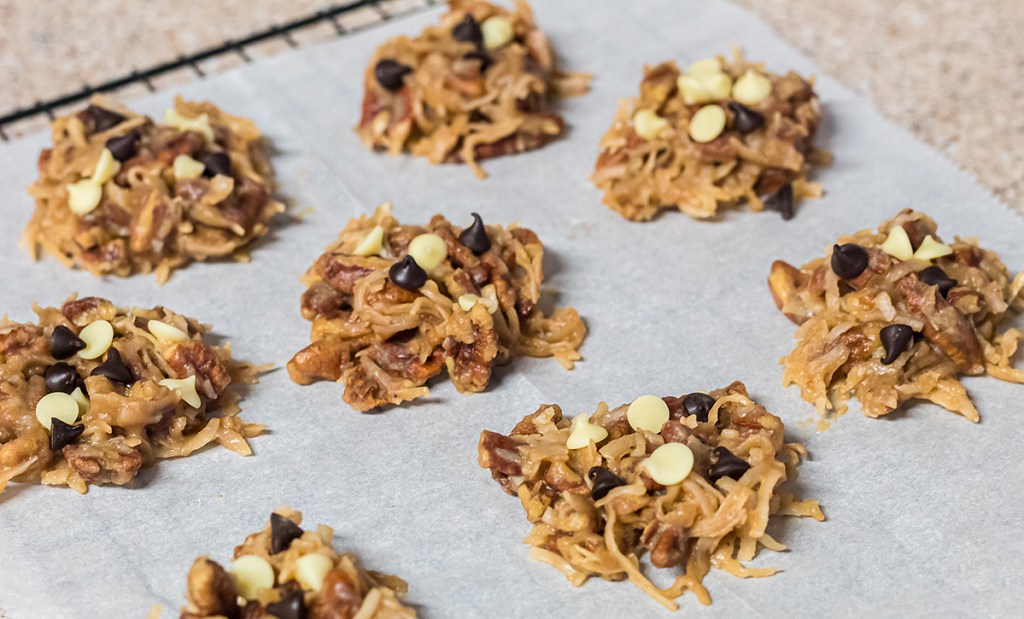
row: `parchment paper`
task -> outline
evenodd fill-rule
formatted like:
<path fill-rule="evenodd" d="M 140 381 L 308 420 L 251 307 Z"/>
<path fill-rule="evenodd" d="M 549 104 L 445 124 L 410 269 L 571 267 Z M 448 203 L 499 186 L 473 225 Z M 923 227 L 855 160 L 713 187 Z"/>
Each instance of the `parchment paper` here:
<path fill-rule="evenodd" d="M 244 417 L 270 426 L 248 459 L 218 448 L 178 461 L 162 461 L 130 488 L 97 487 L 83 497 L 63 488 L 17 487 L 0 496 L 0 614 L 15 618 L 142 617 L 153 603 L 163 603 L 165 616 L 177 616 L 191 560 L 203 553 L 221 561 L 282 502 L 303 510 L 310 526 L 320 521 L 337 527 L 337 544 L 357 551 L 369 567 L 403 576 L 423 617 L 641 617 L 670 615 L 629 584 L 594 581 L 574 590 L 555 569 L 530 560 L 522 540 L 529 528 L 517 499 L 505 495 L 476 462 L 476 441 L 482 428 L 505 431 L 541 403 L 560 402 L 569 414 L 592 411 L 601 399 L 615 405 L 644 393 L 678 394 L 744 380 L 755 398 L 786 420 L 791 438 L 806 442 L 814 458 L 802 466 L 796 492 L 821 500 L 828 522 L 788 519 L 773 530 L 792 552 L 764 552 L 756 563 L 784 569 L 773 578 L 742 580 L 714 571 L 705 579 L 715 604 L 703 609 L 690 594 L 682 599 L 682 616 L 1020 616 L 1024 543 L 1022 532 L 1021 387 L 982 377 L 965 381 L 983 417 L 978 426 L 928 404 L 915 405 L 881 420 L 864 419 L 855 408 L 824 434 L 813 432 L 812 406 L 781 386 L 778 359 L 792 348 L 794 328 L 774 307 L 764 281 L 775 257 L 799 264 L 817 255 L 841 233 L 874 226 L 906 206 L 923 209 L 938 219 L 941 235 L 976 235 L 1015 271 L 1024 270 L 1024 222 L 946 160 L 879 116 L 868 103 L 827 78 L 750 14 L 722 2 L 543 0 L 535 10 L 568 67 L 597 75 L 590 95 L 565 102 L 569 137 L 530 154 L 485 163 L 491 178 L 477 181 L 466 168 L 370 154 L 350 131 L 357 117 L 364 64 L 376 44 L 397 33 L 413 33 L 437 18 L 434 10 L 312 48 L 284 54 L 181 88 L 186 96 L 208 98 L 234 113 L 251 116 L 274 141 L 281 192 L 312 215 L 281 227 L 254 250 L 252 264 L 192 265 L 158 288 L 151 277 L 102 281 L 47 259 L 34 265 L 16 243 L 33 205 L 23 191 L 33 178 L 37 153 L 50 139 L 40 134 L 0 149 L 2 311 L 28 321 L 32 301 L 57 305 L 74 290 L 146 307 L 161 303 L 215 325 L 239 358 L 282 365 L 307 342 L 308 324 L 299 316 L 300 275 L 350 218 L 390 199 L 400 220 L 418 222 L 439 211 L 462 223 L 476 210 L 489 222 L 522 221 L 537 232 L 546 245 L 547 287 L 559 303 L 576 306 L 590 327 L 577 370 L 568 373 L 551 360 L 520 360 L 501 370 L 487 393 L 465 397 L 441 381 L 428 399 L 375 416 L 360 415 L 342 403 L 339 385 L 296 386 L 282 369 L 266 377 L 244 400 Z M 699 222 L 672 212 L 647 225 L 628 223 L 603 206 L 589 179 L 598 140 L 612 118 L 616 98 L 635 94 L 643 65 L 672 57 L 683 63 L 728 50 L 735 43 L 776 70 L 819 74 L 818 88 L 826 110 L 821 142 L 835 152 L 836 164 L 818 175 L 828 195 L 805 203 L 790 223 L 771 213 L 732 212 L 717 222 Z M 159 115 L 172 99 L 169 91 L 136 103 L 140 109 Z"/>

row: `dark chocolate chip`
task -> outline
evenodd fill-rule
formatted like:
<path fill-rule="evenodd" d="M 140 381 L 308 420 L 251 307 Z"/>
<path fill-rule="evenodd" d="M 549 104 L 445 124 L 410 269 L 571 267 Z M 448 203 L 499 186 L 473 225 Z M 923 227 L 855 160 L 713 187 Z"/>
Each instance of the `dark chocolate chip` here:
<path fill-rule="evenodd" d="M 472 60 L 476 60 L 480 61 L 480 73 L 484 73 L 492 64 L 492 60 L 489 55 L 485 52 L 478 50 L 466 54 L 463 59 Z"/>
<path fill-rule="evenodd" d="M 472 213 L 473 223 L 459 234 L 459 241 L 473 252 L 474 254 L 479 255 L 490 249 L 491 243 L 481 218 L 478 213 Z"/>
<path fill-rule="evenodd" d="M 467 14 L 453 29 L 452 32 L 455 39 L 462 42 L 474 43 L 477 47 L 481 47 L 483 43 L 482 31 L 478 22 L 471 14 Z"/>
<path fill-rule="evenodd" d="M 125 385 L 130 385 L 136 381 L 131 371 L 123 361 L 119 352 L 116 348 L 111 347 L 108 351 L 106 360 L 100 364 L 91 372 L 91 376 L 103 376 L 112 381 L 121 383 Z"/>
<path fill-rule="evenodd" d="M 306 610 L 304 602 L 304 593 L 300 590 L 294 590 L 283 597 L 280 601 L 268 604 L 265 608 L 266 613 L 278 619 L 305 619 L 306 615 Z"/>
<path fill-rule="evenodd" d="M 706 394 L 700 393 L 690 393 L 683 400 L 683 406 L 685 410 L 685 416 L 691 416 L 695 415 L 700 422 L 707 422 L 709 413 L 716 401 L 716 399 Z"/>
<path fill-rule="evenodd" d="M 604 467 L 596 466 L 589 469 L 588 476 L 592 481 L 591 497 L 596 501 L 605 497 L 611 489 L 621 486 L 626 485 L 625 481 Z"/>
<path fill-rule="evenodd" d="M 764 201 L 764 207 L 768 210 L 779 212 L 784 220 L 788 220 L 792 218 L 794 214 L 794 201 L 793 188 L 791 183 L 785 185 L 773 194 L 767 197 Z"/>
<path fill-rule="evenodd" d="M 411 67 L 390 59 L 383 59 L 377 63 L 374 72 L 376 78 L 379 84 L 388 91 L 398 91 L 404 86 L 403 77 L 412 71 Z"/>
<path fill-rule="evenodd" d="M 288 549 L 292 541 L 298 538 L 303 534 L 303 530 L 289 518 L 273 512 L 270 518 L 272 538 L 271 543 L 271 553 L 276 554 L 282 552 Z"/>
<path fill-rule="evenodd" d="M 734 115 L 734 126 L 739 133 L 745 135 L 750 133 L 761 127 L 764 123 L 764 119 L 763 115 L 735 101 L 730 101 L 728 106 Z"/>
<path fill-rule="evenodd" d="M 76 440 L 84 432 L 85 428 L 84 424 L 70 425 L 55 417 L 51 419 L 50 445 L 50 449 L 55 452 L 60 450 L 65 446 L 70 444 Z"/>
<path fill-rule="evenodd" d="M 51 355 L 57 359 L 65 359 L 86 348 L 86 343 L 67 327 L 60 325 L 55 327 L 51 335 Z"/>
<path fill-rule="evenodd" d="M 413 291 L 417 290 L 425 284 L 427 280 L 427 274 L 415 261 L 412 257 L 407 255 L 403 258 L 391 266 L 389 273 L 390 279 L 398 286 L 407 290 Z"/>
<path fill-rule="evenodd" d="M 133 130 L 122 136 L 113 137 L 107 140 L 105 147 L 110 150 L 114 158 L 118 161 L 123 163 L 136 155 L 138 142 L 141 136 L 137 130 Z"/>
<path fill-rule="evenodd" d="M 232 166 L 230 158 L 228 154 L 223 152 L 211 152 L 201 157 L 200 162 L 204 165 L 203 176 L 208 177 L 212 177 L 217 175 L 232 176 Z"/>
<path fill-rule="evenodd" d="M 115 112 L 93 105 L 89 105 L 83 112 L 84 116 L 92 120 L 93 124 L 93 132 L 102 132 L 114 127 L 124 121 L 126 117 Z"/>
<path fill-rule="evenodd" d="M 45 385 L 48 393 L 60 392 L 68 394 L 72 393 L 75 389 L 83 386 L 83 381 L 77 370 L 72 366 L 63 362 L 58 362 L 47 369 L 44 375 Z"/>
<path fill-rule="evenodd" d="M 831 267 L 834 273 L 840 277 L 848 280 L 856 278 L 867 268 L 869 259 L 867 252 L 859 245 L 851 243 L 840 245 L 834 245 L 831 260 Z"/>
<path fill-rule="evenodd" d="M 709 478 L 713 482 L 723 477 L 728 477 L 734 479 L 738 479 L 751 467 L 748 463 L 742 459 L 736 456 L 727 449 L 720 446 L 713 449 L 712 453 L 717 459 L 711 467 L 709 473 Z"/>
<path fill-rule="evenodd" d="M 945 298 L 950 290 L 958 284 L 957 280 L 950 278 L 939 266 L 929 266 L 918 273 L 920 280 L 927 285 L 933 285 L 937 286 L 941 295 Z"/>
<path fill-rule="evenodd" d="M 913 338 L 913 329 L 907 325 L 899 324 L 885 326 L 880 332 L 880 337 L 885 353 L 881 363 L 887 365 L 893 363 L 904 350 L 906 350 Z"/>

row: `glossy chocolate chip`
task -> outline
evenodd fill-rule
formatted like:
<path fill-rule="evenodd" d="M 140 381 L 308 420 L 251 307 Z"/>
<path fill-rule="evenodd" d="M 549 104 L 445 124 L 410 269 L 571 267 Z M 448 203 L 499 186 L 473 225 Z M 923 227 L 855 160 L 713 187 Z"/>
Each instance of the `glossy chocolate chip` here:
<path fill-rule="evenodd" d="M 727 449 L 720 446 L 712 450 L 713 457 L 717 458 L 710 468 L 709 475 L 710 480 L 713 482 L 723 477 L 728 477 L 734 479 L 738 479 L 751 467 L 748 463 L 742 459 L 736 456 Z"/>
<path fill-rule="evenodd" d="M 93 369 L 90 376 L 103 376 L 114 382 L 130 385 L 136 381 L 131 371 L 123 361 L 119 352 L 116 348 L 111 347 L 107 352 L 107 359 Z"/>
<path fill-rule="evenodd" d="M 75 367 L 63 362 L 58 362 L 47 369 L 44 375 L 44 381 L 48 393 L 52 393 L 57 392 L 69 394 L 73 392 L 75 388 L 83 387 L 83 381 Z"/>
<path fill-rule="evenodd" d="M 768 210 L 779 212 L 784 220 L 788 220 L 792 218 L 794 214 L 794 197 L 792 183 L 785 185 L 773 194 L 764 200 L 764 207 Z"/>
<path fill-rule="evenodd" d="M 591 497 L 596 501 L 605 497 L 609 491 L 617 487 L 625 485 L 625 481 L 604 467 L 596 466 L 589 469 L 588 476 L 592 481 Z"/>
<path fill-rule="evenodd" d="M 690 393 L 683 400 L 683 405 L 686 416 L 696 416 L 699 421 L 703 422 L 707 422 L 709 413 L 716 401 L 716 399 L 706 394 L 700 393 Z"/>
<path fill-rule="evenodd" d="M 123 122 L 127 118 L 122 115 L 98 106 L 90 105 L 83 112 L 84 117 L 92 120 L 93 126 L 93 132 L 100 132 L 105 131 Z"/>
<path fill-rule="evenodd" d="M 950 290 L 958 284 L 957 280 L 950 278 L 939 266 L 929 266 L 918 273 L 920 280 L 927 285 L 933 285 L 937 286 L 941 295 L 945 298 Z"/>
<path fill-rule="evenodd" d="M 901 353 L 905 351 L 912 340 L 914 333 L 910 326 L 899 324 L 894 324 L 884 327 L 880 332 L 880 337 L 885 353 L 881 363 L 887 365 L 893 363 Z"/>
<path fill-rule="evenodd" d="M 105 147 L 110 150 L 114 158 L 118 161 L 122 163 L 132 158 L 136 153 L 140 134 L 137 130 L 133 130 L 124 135 L 113 137 L 107 140 Z"/>
<path fill-rule="evenodd" d="M 50 449 L 55 452 L 60 450 L 65 446 L 70 444 L 76 440 L 84 431 L 86 427 L 82 424 L 70 425 L 57 418 L 52 418 L 51 422 L 50 445 Z"/>
<path fill-rule="evenodd" d="M 282 552 L 288 549 L 292 541 L 298 538 L 303 534 L 303 530 L 290 519 L 277 513 L 273 513 L 270 518 L 272 538 L 271 541 L 271 553 L 276 554 Z"/>
<path fill-rule="evenodd" d="M 848 280 L 856 278 L 867 268 L 869 259 L 867 252 L 859 245 L 851 243 L 840 245 L 834 245 L 831 260 L 831 267 L 834 273 L 840 277 Z"/>
<path fill-rule="evenodd" d="M 62 325 L 55 327 L 51 335 L 51 355 L 56 359 L 65 359 L 86 348 L 86 343 L 67 327 Z"/>
<path fill-rule="evenodd" d="M 452 30 L 454 38 L 459 41 L 472 43 L 479 47 L 483 45 L 483 38 L 481 28 L 475 18 L 468 13 Z"/>
<path fill-rule="evenodd" d="M 413 291 L 417 290 L 425 284 L 427 280 L 427 274 L 415 261 L 412 257 L 407 255 L 403 258 L 391 266 L 389 273 L 390 279 L 398 286 L 407 290 Z"/>
<path fill-rule="evenodd" d="M 377 63 L 374 71 L 375 77 L 379 84 L 388 91 L 398 91 L 404 86 L 403 77 L 412 71 L 411 67 L 390 59 L 383 59 Z"/>
<path fill-rule="evenodd" d="M 212 177 L 217 175 L 232 176 L 232 167 L 230 158 L 228 154 L 223 152 L 213 152 L 205 154 L 201 157 L 200 162 L 204 165 L 203 176 L 208 177 Z"/>
<path fill-rule="evenodd" d="M 305 619 L 306 615 L 306 610 L 304 602 L 304 593 L 300 590 L 296 590 L 291 592 L 284 596 L 277 602 L 268 604 L 265 608 L 266 613 L 278 619 Z"/>
<path fill-rule="evenodd" d="M 492 61 L 489 55 L 485 52 L 478 50 L 466 54 L 463 59 L 472 60 L 476 60 L 480 61 L 480 73 L 484 73 L 491 65 Z"/>
<path fill-rule="evenodd" d="M 481 218 L 478 213 L 472 213 L 473 223 L 459 235 L 459 241 L 477 255 L 481 254 L 490 249 L 491 243 Z"/>
<path fill-rule="evenodd" d="M 734 115 L 734 128 L 741 134 L 745 135 L 750 133 L 761 127 L 764 123 L 764 119 L 763 115 L 735 101 L 730 101 L 728 106 Z"/>

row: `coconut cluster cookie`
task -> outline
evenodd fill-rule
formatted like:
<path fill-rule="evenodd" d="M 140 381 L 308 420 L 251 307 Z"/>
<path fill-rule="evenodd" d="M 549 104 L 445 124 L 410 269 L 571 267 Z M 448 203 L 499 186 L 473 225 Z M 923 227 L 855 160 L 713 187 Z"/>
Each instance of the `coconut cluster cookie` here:
<path fill-rule="evenodd" d="M 333 546 L 334 531 L 326 525 L 318 525 L 315 531 L 301 529 L 302 513 L 279 507 L 261 531 L 251 534 L 234 551 L 233 561 L 228 570 L 206 556 L 197 558 L 187 574 L 187 605 L 181 610 L 181 619 L 245 618 L 308 619 L 413 619 L 416 611 L 401 602 L 407 590 L 407 584 L 399 578 L 363 569 L 352 552 L 340 553 Z"/>
<path fill-rule="evenodd" d="M 561 73 L 547 38 L 534 21 L 530 7 L 524 0 L 517 0 L 512 11 L 480 0 L 450 0 L 450 9 L 436 26 L 429 26 L 417 37 L 398 36 L 385 42 L 375 51 L 364 75 L 365 91 L 357 133 L 366 147 L 385 150 L 394 155 L 405 152 L 425 157 L 432 163 L 463 162 L 471 166 L 478 177 L 486 176 L 476 161 L 536 149 L 560 136 L 564 130 L 564 119 L 553 110 L 552 101 L 559 96 L 583 94 L 588 89 L 589 75 Z"/>
<path fill-rule="evenodd" d="M 173 270 L 193 261 L 227 257 L 245 259 L 242 248 L 268 231 L 268 222 L 284 208 L 272 198 L 271 170 L 260 131 L 247 119 L 227 114 L 212 104 L 188 102 L 178 98 L 159 123 L 98 97 L 83 111 L 55 119 L 52 126 L 53 146 L 41 151 L 38 162 L 39 176 L 29 189 L 37 204 L 24 236 L 35 257 L 40 248 L 70 267 L 81 268 L 98 275 L 124 276 L 155 271 L 159 282 L 165 281 Z"/>
<path fill-rule="evenodd" d="M 645 222 L 664 209 L 675 208 L 695 218 L 713 218 L 720 208 L 746 204 L 753 210 L 774 209 L 787 219 L 793 215 L 795 199 L 821 196 L 821 186 L 806 180 L 811 164 L 827 162 L 828 154 L 815 150 L 813 143 L 820 121 L 820 105 L 811 80 L 791 71 L 783 75 L 768 72 L 761 63 L 748 62 L 738 52 L 731 61 L 718 57 L 701 60 L 682 71 L 671 61 L 645 69 L 638 97 L 620 101 L 611 129 L 603 137 L 592 180 L 604 193 L 604 203 L 628 219 Z"/>
<path fill-rule="evenodd" d="M 552 357 L 571 370 L 586 330 L 576 310 L 562 307 L 547 317 L 538 306 L 543 275 L 543 246 L 534 232 L 524 227 L 487 225 L 474 213 L 473 223 L 462 230 L 438 214 L 425 226 L 399 224 L 386 203 L 371 216 L 351 219 L 339 237 L 314 264 L 304 277 L 308 288 L 302 299 L 302 315 L 312 322 L 311 344 L 294 356 L 287 366 L 292 379 L 301 385 L 324 379 L 345 383 L 344 400 L 360 412 L 425 396 L 427 380 L 446 370 L 459 392 L 479 392 L 486 388 L 494 367 L 518 356 Z"/>
<path fill-rule="evenodd" d="M 750 399 L 742 383 L 736 382 L 723 389 L 674 397 L 641 396 L 629 404 L 610 409 L 602 402 L 594 413 L 565 420 L 558 405 L 544 405 L 518 423 L 508 435 L 484 430 L 478 446 L 479 461 L 507 493 L 518 496 L 533 527 L 527 539 L 532 558 L 556 567 L 576 587 L 593 575 L 609 580 L 629 580 L 671 611 L 677 608 L 675 600 L 689 589 L 705 605 L 711 601 L 701 581 L 713 566 L 744 578 L 773 575 L 775 568 L 751 568 L 741 563 L 752 559 L 761 545 L 775 551 L 786 548 L 765 532 L 772 515 L 809 516 L 821 521 L 825 518 L 815 501 L 797 501 L 777 487 L 795 476 L 795 468 L 806 452 L 800 444 L 785 443 L 783 422 Z M 639 566 L 639 555 L 645 551 L 656 568 L 678 568 L 683 572 L 664 590 L 646 579 Z"/>
<path fill-rule="evenodd" d="M 262 433 L 263 426 L 245 422 L 236 416 L 238 396 L 229 385 L 256 383 L 258 368 L 232 360 L 228 348 L 216 347 L 204 339 L 209 327 L 160 306 L 152 309 L 118 308 L 104 298 L 71 298 L 59 308 L 36 308 L 38 324 L 0 321 L 0 492 L 10 481 L 66 485 L 84 494 L 88 484 L 128 484 L 143 466 L 152 465 L 157 459 L 186 456 L 208 444 L 217 443 L 242 455 L 250 455 L 247 439 Z"/>
<path fill-rule="evenodd" d="M 844 412 L 848 398 L 856 395 L 866 416 L 878 417 L 891 412 L 910 399 L 926 399 L 976 422 L 980 417 L 958 376 L 988 374 L 1005 381 L 1024 383 L 1024 371 L 1012 367 L 1011 360 L 1024 333 L 1017 329 L 999 330 L 1015 311 L 1024 310 L 1024 273 L 1012 277 L 995 252 L 981 248 L 974 239 L 958 237 L 948 244 L 941 242 L 935 221 L 921 213 L 906 209 L 891 220 L 882 223 L 877 231 L 865 230 L 840 238 L 825 255 L 797 268 L 779 260 L 773 263 L 768 283 L 778 308 L 798 326 L 796 348 L 785 359 L 784 385 L 797 384 L 804 399 L 813 402 L 822 416 L 829 410 Z"/>

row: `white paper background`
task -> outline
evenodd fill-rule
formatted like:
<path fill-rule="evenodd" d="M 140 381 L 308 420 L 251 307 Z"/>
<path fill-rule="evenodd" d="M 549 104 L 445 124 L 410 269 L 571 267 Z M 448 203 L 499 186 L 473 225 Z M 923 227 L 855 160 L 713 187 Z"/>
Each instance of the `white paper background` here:
<path fill-rule="evenodd" d="M 300 275 L 350 218 L 390 199 L 402 221 L 422 222 L 438 211 L 461 223 L 478 210 L 488 222 L 522 221 L 537 232 L 546 245 L 547 286 L 582 313 L 590 329 L 577 370 L 567 373 L 551 360 L 520 360 L 501 370 L 487 393 L 463 397 L 444 381 L 423 401 L 373 417 L 355 413 L 342 403 L 338 385 L 296 386 L 282 369 L 266 377 L 243 403 L 245 418 L 267 424 L 272 433 L 254 440 L 255 456 L 246 459 L 219 448 L 145 471 L 133 488 L 98 487 L 81 497 L 66 489 L 26 486 L 0 494 L 0 613 L 13 617 L 138 617 L 159 602 L 169 617 L 182 605 L 188 566 L 201 553 L 224 561 L 246 534 L 260 527 L 274 506 L 284 502 L 304 511 L 308 522 L 335 525 L 340 546 L 358 551 L 370 568 L 402 575 L 424 617 L 605 617 L 669 615 L 629 584 L 593 581 L 575 590 L 553 568 L 531 561 L 521 541 L 529 529 L 517 500 L 505 494 L 476 463 L 476 441 L 482 428 L 504 431 L 542 402 L 558 402 L 571 414 L 592 410 L 600 399 L 616 405 L 642 393 L 673 394 L 716 388 L 738 378 L 812 450 L 795 489 L 822 502 L 828 522 L 786 521 L 775 531 L 793 552 L 763 554 L 757 565 L 778 565 L 785 571 L 769 579 L 740 580 L 714 571 L 705 581 L 715 602 L 709 609 L 684 596 L 683 612 L 708 616 L 1021 615 L 1024 556 L 1020 387 L 981 377 L 965 381 L 984 419 L 978 426 L 924 403 L 876 421 L 852 412 L 822 435 L 806 424 L 813 412 L 794 389 L 781 390 L 779 358 L 792 348 L 794 327 L 775 309 L 764 282 L 773 258 L 801 263 L 819 254 L 840 233 L 873 226 L 907 206 L 934 214 L 944 235 L 979 235 L 984 246 L 999 250 L 1012 270 L 1024 269 L 1024 222 L 946 160 L 879 116 L 867 102 L 822 76 L 818 88 L 826 110 L 821 143 L 835 152 L 836 164 L 818 175 L 828 195 L 805 204 L 790 223 L 773 214 L 730 213 L 712 224 L 669 212 L 650 225 L 632 224 L 605 208 L 587 178 L 618 98 L 635 94 L 643 65 L 674 57 L 683 64 L 739 45 L 774 69 L 820 73 L 753 16 L 723 2 L 543 0 L 535 10 L 568 67 L 596 74 L 591 94 L 564 104 L 569 137 L 534 153 L 485 163 L 491 178 L 478 182 L 467 168 L 369 154 L 350 130 L 357 117 L 364 64 L 376 44 L 397 33 L 414 33 L 437 16 L 434 10 L 312 48 L 284 54 L 180 89 L 187 96 L 211 99 L 231 112 L 251 116 L 274 141 L 282 193 L 312 215 L 280 228 L 254 250 L 252 264 L 193 265 L 159 288 L 151 277 L 102 281 L 47 259 L 34 265 L 15 244 L 33 207 L 23 188 L 33 180 L 37 152 L 50 138 L 35 136 L 0 149 L 2 311 L 28 321 L 32 300 L 55 305 L 73 291 L 146 307 L 161 303 L 215 325 L 240 358 L 282 365 L 307 342 L 308 324 L 299 316 Z M 173 95 L 161 93 L 136 104 L 144 111 L 160 114 Z"/>

